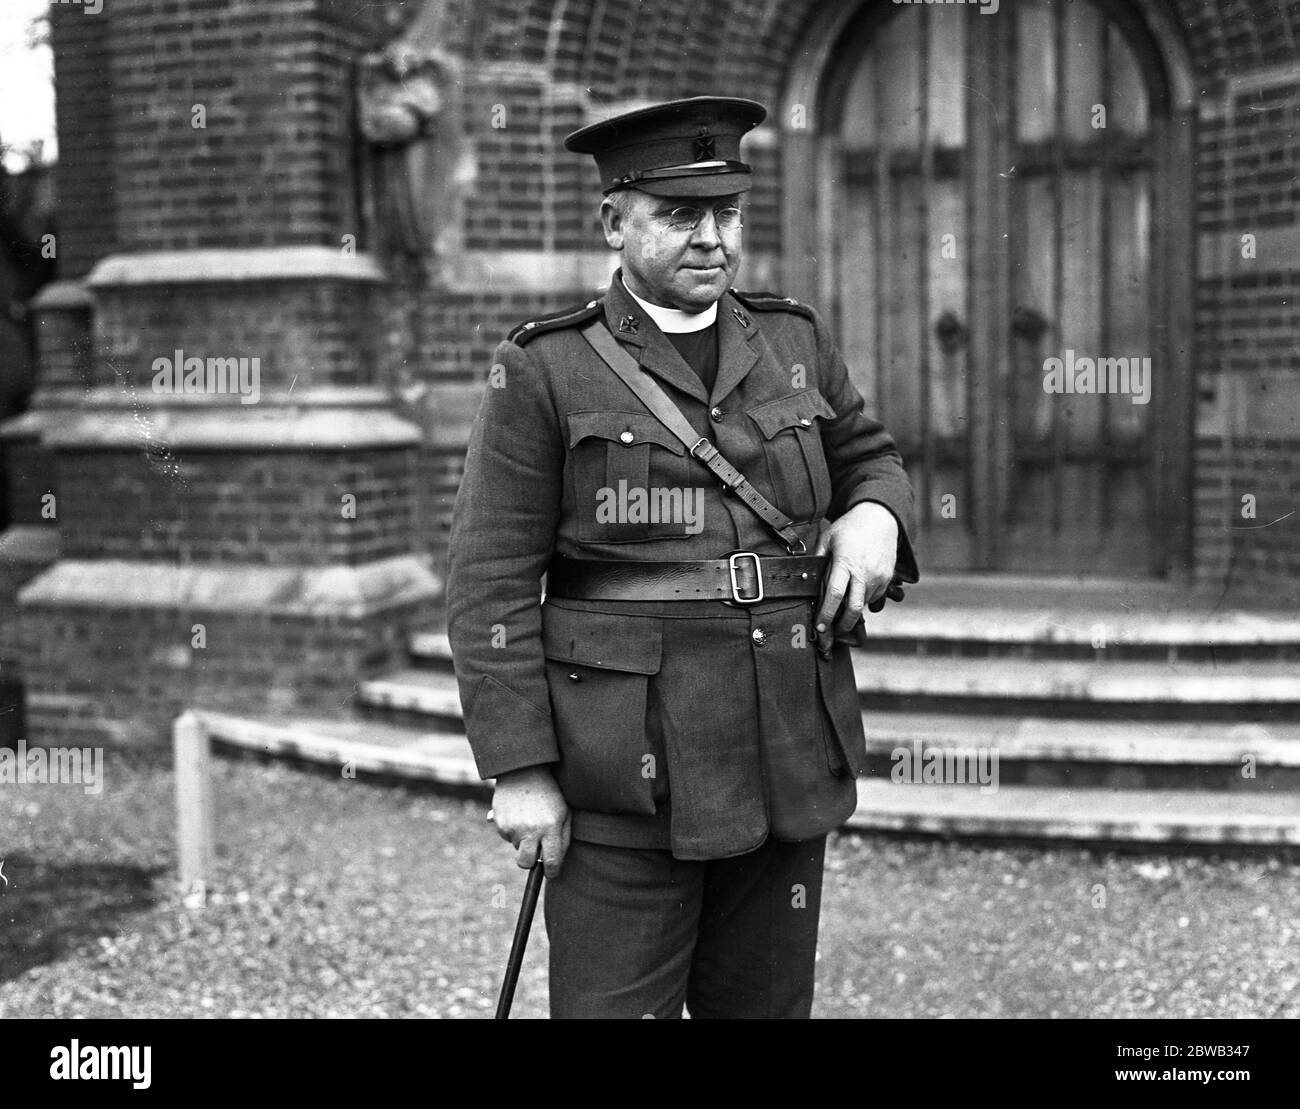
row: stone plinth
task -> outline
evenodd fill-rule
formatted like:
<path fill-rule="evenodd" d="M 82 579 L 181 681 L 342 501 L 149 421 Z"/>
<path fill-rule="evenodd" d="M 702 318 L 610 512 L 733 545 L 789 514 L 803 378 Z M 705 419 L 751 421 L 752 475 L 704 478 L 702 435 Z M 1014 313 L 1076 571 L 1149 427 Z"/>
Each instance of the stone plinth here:
<path fill-rule="evenodd" d="M 25 662 L 27 731 L 38 742 L 118 745 L 166 750 L 169 723 L 186 707 L 249 711 L 336 711 L 345 706 L 357 682 L 386 668 L 404 651 L 411 625 L 429 621 L 439 589 L 427 568 L 413 556 L 399 556 L 356 566 L 329 565 L 308 567 L 184 565 L 127 560 L 64 559 L 21 591 L 20 601 L 27 626 L 40 632 L 30 636 Z"/>
<path fill-rule="evenodd" d="M 397 415 L 390 390 L 370 384 L 374 374 L 372 301 L 385 276 L 372 259 L 318 247 L 142 253 L 104 258 L 91 273 L 95 361 L 81 389 L 63 385 L 58 405 L 29 413 L 30 435 L 53 461 L 62 557 L 19 592 L 29 739 L 41 742 L 92 740 L 165 748 L 169 721 L 185 708 L 316 709 L 344 702 L 353 683 L 398 660 L 410 631 L 434 618 L 441 585 L 416 551 L 417 426 Z"/>

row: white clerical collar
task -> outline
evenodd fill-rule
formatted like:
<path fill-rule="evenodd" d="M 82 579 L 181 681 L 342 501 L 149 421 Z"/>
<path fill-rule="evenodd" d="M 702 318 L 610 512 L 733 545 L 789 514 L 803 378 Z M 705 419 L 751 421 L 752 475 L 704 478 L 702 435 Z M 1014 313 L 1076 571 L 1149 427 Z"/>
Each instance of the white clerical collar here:
<path fill-rule="evenodd" d="M 717 312 L 717 301 L 710 305 L 707 309 L 695 313 L 664 307 L 648 302 L 630 290 L 623 281 L 624 288 L 643 308 L 663 333 L 691 333 L 703 330 L 715 323 Z"/>

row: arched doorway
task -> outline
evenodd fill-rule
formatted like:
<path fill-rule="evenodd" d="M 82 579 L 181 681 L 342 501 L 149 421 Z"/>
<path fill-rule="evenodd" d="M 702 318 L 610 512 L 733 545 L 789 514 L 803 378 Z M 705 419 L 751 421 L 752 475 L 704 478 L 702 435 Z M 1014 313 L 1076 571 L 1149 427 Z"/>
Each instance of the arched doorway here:
<path fill-rule="evenodd" d="M 1132 11 L 1098 0 L 1020 0 L 986 16 L 977 5 L 871 4 L 842 19 L 818 82 L 814 157 L 786 171 L 787 204 L 808 207 L 818 253 L 811 295 L 831 312 L 856 385 L 899 440 L 918 491 L 923 559 L 927 568 L 1140 577 L 1188 569 L 1192 402 L 1191 331 L 1190 113 L 1177 112 L 1161 49 Z"/>

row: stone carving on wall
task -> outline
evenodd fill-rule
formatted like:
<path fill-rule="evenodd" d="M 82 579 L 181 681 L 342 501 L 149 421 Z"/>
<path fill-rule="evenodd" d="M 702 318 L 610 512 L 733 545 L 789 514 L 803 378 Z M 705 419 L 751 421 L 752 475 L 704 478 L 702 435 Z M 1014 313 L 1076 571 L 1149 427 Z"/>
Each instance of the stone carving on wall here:
<path fill-rule="evenodd" d="M 368 151 L 368 210 L 376 245 L 384 255 L 403 257 L 422 266 L 460 248 L 461 200 L 473 173 L 473 157 L 463 132 L 459 61 L 443 48 L 446 0 L 429 0 L 412 13 L 410 6 L 395 14 L 391 24 L 400 30 L 384 47 L 361 58 L 358 86 L 358 124 Z"/>

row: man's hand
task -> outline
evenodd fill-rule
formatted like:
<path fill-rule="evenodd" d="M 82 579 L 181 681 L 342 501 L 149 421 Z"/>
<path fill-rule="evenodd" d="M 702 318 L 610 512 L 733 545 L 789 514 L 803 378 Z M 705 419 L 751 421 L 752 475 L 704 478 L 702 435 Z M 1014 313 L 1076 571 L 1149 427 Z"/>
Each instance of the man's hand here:
<path fill-rule="evenodd" d="M 535 765 L 498 776 L 493 795 L 493 816 L 499 834 L 517 849 L 517 866 L 531 870 L 540 852 L 546 876 L 550 880 L 558 876 L 571 839 L 571 815 L 564 797 L 549 768 Z"/>
<path fill-rule="evenodd" d="M 882 597 L 893 576 L 897 554 L 898 524 L 890 510 L 876 502 L 864 502 L 855 506 L 834 522 L 821 538 L 814 554 L 830 554 L 831 560 L 816 621 L 818 648 L 828 652 L 835 637 L 849 635 L 860 619 L 864 606 Z"/>

